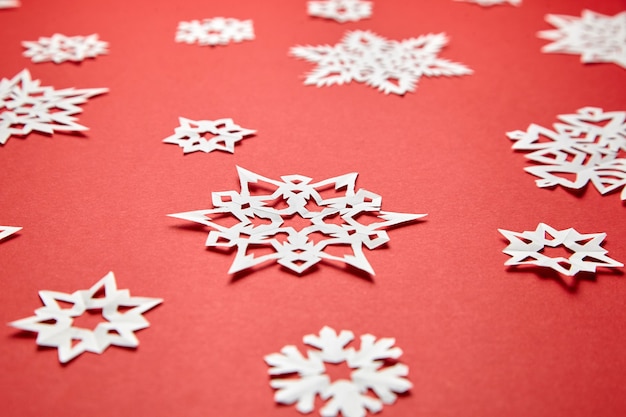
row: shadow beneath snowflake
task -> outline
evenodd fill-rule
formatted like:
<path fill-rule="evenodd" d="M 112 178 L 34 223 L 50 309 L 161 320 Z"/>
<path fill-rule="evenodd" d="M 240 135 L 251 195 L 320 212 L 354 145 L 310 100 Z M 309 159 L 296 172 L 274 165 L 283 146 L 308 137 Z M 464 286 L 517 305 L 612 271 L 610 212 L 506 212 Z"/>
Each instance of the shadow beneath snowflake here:
<path fill-rule="evenodd" d="M 594 273 L 590 272 L 580 272 L 571 277 L 563 275 L 554 270 L 548 268 L 530 265 L 522 265 L 520 266 L 510 266 L 506 268 L 506 272 L 519 272 L 521 271 L 530 272 L 536 275 L 541 279 L 546 280 L 553 280 L 569 293 L 576 294 L 582 281 L 593 282 L 597 282 L 599 277 L 607 275 L 611 276 L 624 277 L 624 272 L 615 269 L 607 270 L 599 270 Z"/>

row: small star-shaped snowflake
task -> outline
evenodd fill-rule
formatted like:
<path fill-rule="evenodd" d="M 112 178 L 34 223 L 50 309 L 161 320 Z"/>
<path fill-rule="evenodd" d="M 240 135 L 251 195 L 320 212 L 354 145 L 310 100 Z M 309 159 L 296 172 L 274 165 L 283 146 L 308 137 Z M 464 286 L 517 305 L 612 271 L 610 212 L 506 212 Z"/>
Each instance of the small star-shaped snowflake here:
<path fill-rule="evenodd" d="M 354 0 L 325 0 L 321 1 L 308 1 L 308 14 L 312 16 L 335 20 L 338 22 L 342 23 L 350 21 L 357 21 L 371 16 L 372 12 L 372 2 L 368 1 Z"/>
<path fill-rule="evenodd" d="M 19 7 L 20 5 L 20 1 L 18 0 L 0 0 L 0 9 L 7 8 L 12 8 Z"/>
<path fill-rule="evenodd" d="M 217 18 L 205 19 L 201 22 L 199 20 L 185 21 L 179 23 L 175 39 L 176 42 L 182 42 L 190 44 L 197 43 L 200 45 L 227 45 L 230 41 L 239 42 L 254 39 L 254 33 L 252 20 L 240 20 L 231 18 L 215 17 Z"/>
<path fill-rule="evenodd" d="M 247 136 L 253 135 L 257 131 L 243 128 L 234 123 L 232 119 L 226 118 L 213 121 L 209 120 L 202 120 L 196 121 L 180 117 L 179 118 L 180 127 L 175 128 L 175 134 L 163 140 L 166 143 L 179 145 L 185 154 L 190 152 L 201 151 L 207 153 L 218 150 L 234 153 L 235 144 Z M 213 135 L 208 140 L 204 136 L 205 134 Z"/>
<path fill-rule="evenodd" d="M 58 90 L 45 86 L 40 86 L 40 81 L 32 79 L 29 71 L 25 68 L 12 79 L 0 79 L 0 145 L 4 144 L 12 135 L 25 136 L 34 131 L 51 134 L 56 131 L 75 132 L 88 130 L 88 128 L 77 123 L 74 115 L 79 113 L 83 110 L 77 106 L 86 102 L 88 98 L 107 92 L 106 88 L 79 89 L 69 88 Z"/>
<path fill-rule="evenodd" d="M 368 84 L 387 94 L 391 93 L 402 95 L 409 91 L 414 91 L 420 76 L 451 76 L 469 74 L 473 71 L 461 64 L 438 58 L 437 55 L 448 42 L 445 34 L 429 34 L 400 41 L 388 40 L 369 31 L 353 31 L 347 33 L 339 44 L 332 46 L 327 45 L 315 46 L 298 46 L 291 48 L 290 53 L 294 56 L 317 64 L 316 68 L 306 76 L 305 85 L 327 86 L 347 83 L 354 81 Z"/>
<path fill-rule="evenodd" d="M 33 62 L 37 63 L 51 61 L 58 64 L 67 61 L 81 62 L 86 58 L 94 58 L 98 55 L 107 54 L 108 43 L 98 39 L 98 35 L 94 34 L 87 36 L 77 36 L 69 37 L 62 34 L 55 34 L 51 37 L 40 37 L 38 41 L 25 41 L 21 43 L 27 50 L 23 52 L 23 56 L 31 58 Z"/>
<path fill-rule="evenodd" d="M 553 30 L 544 30 L 537 33 L 539 37 L 553 42 L 544 46 L 541 52 L 548 53 L 581 54 L 581 63 L 599 63 L 612 62 L 626 69 L 626 11 L 612 16 L 603 15 L 589 10 L 583 10 L 580 18 L 573 16 L 548 14 L 545 20 L 557 28 Z"/>
<path fill-rule="evenodd" d="M 521 5 L 522 1 L 523 0 L 456 0 L 454 1 L 473 3 L 477 4 L 484 7 L 487 7 L 495 5 L 503 4 L 507 4 L 507 3 L 512 5 L 517 6 Z"/>
<path fill-rule="evenodd" d="M 22 229 L 22 227 L 2 226 L 0 226 L 0 240 L 1 240 L 17 232 Z"/>
<path fill-rule="evenodd" d="M 80 290 L 70 294 L 52 291 L 40 291 L 39 295 L 45 306 L 35 310 L 35 316 L 8 323 L 12 326 L 19 329 L 38 333 L 37 345 L 58 348 L 59 361 L 64 364 L 86 351 L 100 354 L 111 345 L 126 347 L 137 347 L 140 343 L 133 332 L 149 327 L 149 323 L 142 314 L 161 303 L 162 299 L 131 296 L 129 290 L 117 288 L 114 274 L 110 272 L 88 290 Z M 90 310 L 101 310 L 103 320 L 92 330 L 72 326 L 74 319 Z M 71 308 L 63 308 L 59 302 L 72 304 Z M 104 289 L 104 297 L 97 296 Z"/>

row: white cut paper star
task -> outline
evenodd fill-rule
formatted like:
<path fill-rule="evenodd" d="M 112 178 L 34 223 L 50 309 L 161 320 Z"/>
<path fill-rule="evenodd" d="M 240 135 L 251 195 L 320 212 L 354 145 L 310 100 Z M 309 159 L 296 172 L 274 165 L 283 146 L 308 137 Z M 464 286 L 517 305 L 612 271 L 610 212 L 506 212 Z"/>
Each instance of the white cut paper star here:
<path fill-rule="evenodd" d="M 567 276 L 573 276 L 579 272 L 595 272 L 597 267 L 623 267 L 623 264 L 607 256 L 608 251 L 604 249 L 601 245 L 606 236 L 606 233 L 581 234 L 572 228 L 564 230 L 557 230 L 541 222 L 534 231 L 515 232 L 501 229 L 497 229 L 511 243 L 502 251 L 513 258 L 506 261 L 504 265 L 532 265 L 550 268 Z M 573 253 L 569 258 L 561 257 L 549 257 L 541 252 L 546 248 L 553 248 L 562 246 Z"/>
<path fill-rule="evenodd" d="M 62 34 L 55 34 L 50 37 L 41 37 L 36 41 L 23 41 L 22 44 L 27 50 L 23 52 L 23 56 L 31 58 L 32 62 L 37 63 L 51 61 L 58 64 L 67 61 L 81 62 L 86 58 L 91 58 L 108 53 L 108 43 L 98 39 L 98 35 L 94 34 L 86 36 L 74 36 L 70 37 Z"/>
<path fill-rule="evenodd" d="M 13 8 L 18 7 L 21 5 L 19 0 L 0 0 L 0 9 L 7 8 Z"/>
<path fill-rule="evenodd" d="M 108 92 L 106 88 L 77 89 L 71 88 L 56 90 L 52 87 L 40 86 L 40 81 L 32 79 L 28 69 L 24 69 L 13 78 L 9 79 L 4 78 L 0 80 L 0 145 L 4 145 L 10 136 L 25 136 L 34 131 L 51 134 L 56 131 L 75 132 L 88 130 L 88 128 L 77 123 L 74 115 L 83 111 L 78 105 L 85 103 L 91 97 Z"/>
<path fill-rule="evenodd" d="M 547 14 L 545 20 L 557 28 L 552 30 L 544 30 L 537 33 L 538 37 L 553 41 L 542 48 L 543 53 L 580 54 L 582 63 L 614 63 L 626 69 L 626 11 L 620 13 L 613 16 L 609 16 L 583 9 L 581 17 L 574 16 Z"/>
<path fill-rule="evenodd" d="M 142 314 L 164 301 L 157 298 L 133 297 L 127 289 L 118 289 L 113 272 L 110 272 L 89 289 L 77 291 L 71 294 L 52 291 L 40 291 L 39 295 L 45 305 L 35 310 L 36 315 L 9 323 L 12 327 L 38 333 L 37 345 L 58 348 L 59 361 L 64 364 L 86 351 L 100 354 L 110 346 L 136 347 L 140 344 L 134 332 L 149 327 L 149 323 Z M 73 326 L 74 319 L 84 314 L 89 310 L 101 310 L 103 319 L 93 330 Z M 70 308 L 64 308 L 58 302 L 73 304 Z M 104 289 L 104 297 L 97 296 Z M 120 312 L 120 307 L 127 310 Z"/>
<path fill-rule="evenodd" d="M 198 20 L 193 20 L 188 22 L 184 21 L 179 23 L 177 32 L 175 38 L 176 42 L 182 42 L 190 44 L 197 43 L 200 45 L 225 45 L 232 41 L 237 42 L 241 42 L 245 40 L 254 40 L 254 35 L 253 24 L 252 20 L 240 20 L 231 18 L 215 17 L 217 18 L 204 19 L 202 22 Z"/>
<path fill-rule="evenodd" d="M 323 260 L 331 260 L 344 263 L 372 274 L 373 270 L 362 251 L 364 246 L 372 251 L 390 240 L 384 229 L 426 216 L 425 214 L 410 214 L 381 211 L 382 197 L 362 189 L 355 192 L 356 172 L 313 183 L 311 178 L 300 175 L 283 176 L 280 180 L 274 180 L 237 167 L 241 186 L 241 192 L 229 191 L 212 193 L 213 209 L 171 214 L 169 216 L 202 224 L 215 229 L 209 232 L 206 247 L 237 247 L 237 254 L 228 273 L 235 273 L 269 261 L 275 261 L 294 272 L 301 273 Z M 299 230 L 284 223 L 295 215 L 308 225 Z M 232 217 L 238 222 L 230 227 L 219 224 L 219 217 Z M 253 249 L 260 246 L 270 249 L 274 252 L 256 257 Z M 331 198 L 322 198 L 321 191 L 334 189 L 336 194 Z M 349 248 L 348 253 L 341 256 L 332 253 L 333 249 Z M 370 223 L 362 223 L 360 218 L 366 216 L 375 219 Z M 260 182 L 269 188 L 261 191 L 254 190 Z"/>
<path fill-rule="evenodd" d="M 484 7 L 487 7 L 495 5 L 504 4 L 510 4 L 516 6 L 517 6 L 521 5 L 522 1 L 523 0 L 456 0 L 454 1 L 463 2 L 474 3 Z"/>
<path fill-rule="evenodd" d="M 1 240 L 17 232 L 22 229 L 22 227 L 2 226 L 0 226 L 0 240 Z"/>
<path fill-rule="evenodd" d="M 308 14 L 312 16 L 335 20 L 336 21 L 342 23 L 350 21 L 358 21 L 362 19 L 371 17 L 372 13 L 372 1 L 350 0 L 324 0 L 322 1 L 308 1 L 307 5 Z"/>
<path fill-rule="evenodd" d="M 199 151 L 207 153 L 218 150 L 234 153 L 236 143 L 240 141 L 245 137 L 255 134 L 255 130 L 243 128 L 234 123 L 232 119 L 226 118 L 213 121 L 209 120 L 201 120 L 197 121 L 180 117 L 179 118 L 180 127 L 175 128 L 175 133 L 162 141 L 166 143 L 179 145 L 185 154 L 192 152 Z M 203 136 L 207 134 L 213 135 L 208 139 Z"/>
<path fill-rule="evenodd" d="M 398 363 L 385 367 L 385 360 L 397 360 L 402 354 L 402 349 L 393 346 L 396 340 L 392 338 L 376 339 L 374 335 L 366 334 L 361 336 L 360 348 L 346 347 L 355 337 L 351 331 L 342 330 L 338 335 L 333 328 L 325 326 L 318 335 L 312 334 L 304 336 L 303 342 L 317 349 L 307 351 L 306 357 L 293 345 L 284 346 L 279 353 L 275 353 L 265 356 L 265 361 L 270 367 L 269 372 L 271 376 L 297 374 L 292 378 L 276 378 L 271 380 L 270 385 L 277 390 L 274 397 L 276 402 L 289 405 L 295 403 L 298 411 L 302 413 L 310 413 L 315 409 L 314 400 L 318 395 L 327 403 L 319 410 L 322 417 L 334 417 L 340 414 L 344 417 L 364 417 L 368 411 L 376 413 L 382 410 L 384 404 L 390 405 L 395 402 L 398 393 L 404 393 L 413 387 L 411 383 L 406 377 L 409 371 L 408 366 Z M 341 379 L 332 382 L 326 371 L 325 364 L 340 364 L 345 363 L 352 369 L 349 380 Z"/>
<path fill-rule="evenodd" d="M 419 78 L 423 76 L 457 76 L 471 74 L 472 70 L 461 64 L 438 58 L 438 54 L 448 41 L 444 33 L 423 35 L 417 38 L 412 38 L 399 41 L 388 40 L 369 31 L 348 31 L 341 42 L 335 45 L 305 46 L 291 47 L 290 54 L 314 63 L 318 66 L 306 76 L 305 85 L 328 86 L 335 84 L 339 85 L 353 81 L 367 84 L 387 94 L 392 93 L 400 95 L 414 91 Z"/>

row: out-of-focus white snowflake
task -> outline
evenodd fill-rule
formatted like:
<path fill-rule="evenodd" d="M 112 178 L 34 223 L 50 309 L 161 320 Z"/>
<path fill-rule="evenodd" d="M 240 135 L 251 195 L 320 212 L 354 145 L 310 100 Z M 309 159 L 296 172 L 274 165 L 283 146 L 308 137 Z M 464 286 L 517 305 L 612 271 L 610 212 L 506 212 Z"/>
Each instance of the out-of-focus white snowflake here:
<path fill-rule="evenodd" d="M 550 268 L 567 276 L 573 276 L 579 272 L 595 272 L 597 267 L 622 267 L 623 264 L 607 256 L 608 251 L 604 249 L 601 245 L 606 236 L 606 233 L 581 234 L 572 228 L 564 230 L 557 230 L 541 222 L 534 231 L 515 232 L 501 229 L 498 231 L 511 242 L 502 252 L 512 257 L 504 265 L 532 265 Z M 561 257 L 550 257 L 543 253 L 545 248 L 553 248 L 562 246 L 573 253 L 569 258 Z"/>
<path fill-rule="evenodd" d="M 118 289 L 113 272 L 110 272 L 88 290 L 78 290 L 71 294 L 53 291 L 40 291 L 39 295 L 45 305 L 35 310 L 36 315 L 9 323 L 14 328 L 38 333 L 37 345 L 58 348 L 59 361 L 64 364 L 86 351 L 100 354 L 110 346 L 137 347 L 139 342 L 135 335 L 136 331 L 149 327 L 149 323 L 142 314 L 164 301 L 157 298 L 133 297 L 127 289 Z M 83 314 L 101 310 L 103 320 L 93 330 L 77 327 L 73 325 L 75 319 Z M 71 308 L 63 308 L 58 301 L 72 304 Z M 104 297 L 97 295 L 104 289 Z"/>
<path fill-rule="evenodd" d="M 74 115 L 83 111 L 78 105 L 85 103 L 88 98 L 107 92 L 106 88 L 77 89 L 71 88 L 56 90 L 52 87 L 40 86 L 40 81 L 32 79 L 29 71 L 25 68 L 13 78 L 0 80 L 0 145 L 4 145 L 10 136 L 25 136 L 34 131 L 51 134 L 56 131 L 75 132 L 88 130 L 88 128 L 77 123 Z"/>
<path fill-rule="evenodd" d="M 362 251 L 364 246 L 371 250 L 384 244 L 390 239 L 384 229 L 420 218 L 426 214 L 410 214 L 381 211 L 382 197 L 362 189 L 355 192 L 356 172 L 313 183 L 311 178 L 300 175 L 283 176 L 280 180 L 274 180 L 237 167 L 242 191 L 212 192 L 213 209 L 172 214 L 168 215 L 212 227 L 205 246 L 237 248 L 237 254 L 228 273 L 235 273 L 269 261 L 275 261 L 294 272 L 301 273 L 323 260 L 331 260 L 344 263 L 372 274 L 373 270 Z M 272 253 L 255 257 L 254 250 L 259 247 L 270 249 Z M 287 223 L 293 217 L 307 225 L 302 228 L 291 226 Z M 237 221 L 233 226 L 222 226 L 219 219 Z M 332 196 L 324 198 L 321 193 L 332 192 Z M 346 252 L 338 255 L 336 251 L 342 249 Z"/>
<path fill-rule="evenodd" d="M 544 30 L 537 33 L 539 37 L 553 42 L 544 46 L 541 52 L 548 53 L 580 54 L 582 63 L 601 63 L 612 62 L 626 69 L 626 11 L 610 16 L 605 15 L 588 10 L 583 10 L 581 17 L 573 16 L 548 14 L 545 20 L 557 28 L 552 30 Z"/>
<path fill-rule="evenodd" d="M 374 335 L 366 334 L 361 336 L 360 348 L 346 347 L 355 337 L 351 331 L 342 330 L 338 335 L 333 328 L 325 326 L 318 335 L 312 334 L 304 336 L 303 343 L 317 349 L 307 350 L 306 357 L 293 345 L 284 346 L 279 353 L 275 353 L 265 356 L 265 362 L 270 366 L 269 374 L 273 376 L 296 374 L 290 378 L 273 378 L 270 383 L 271 387 L 277 389 L 274 397 L 276 402 L 283 404 L 296 404 L 296 409 L 303 414 L 313 412 L 315 396 L 319 395 L 326 403 L 320 410 L 320 415 L 324 417 L 334 417 L 340 414 L 344 417 L 363 417 L 369 412 L 376 413 L 382 410 L 384 404 L 389 405 L 394 403 L 398 393 L 404 393 L 413 387 L 407 378 L 409 367 L 401 363 L 385 366 L 385 361 L 396 361 L 402 354 L 402 350 L 394 345 L 395 339 L 389 338 L 376 339 Z M 350 380 L 342 379 L 331 381 L 324 364 L 340 364 L 345 362 L 351 370 Z"/>
<path fill-rule="evenodd" d="M 337 45 L 306 46 L 291 47 L 290 54 L 317 64 L 316 68 L 307 75 L 304 85 L 327 86 L 348 83 L 352 81 L 365 83 L 387 94 L 391 93 L 402 95 L 415 89 L 417 82 L 421 76 L 455 76 L 471 74 L 472 70 L 461 64 L 438 58 L 438 54 L 448 41 L 444 33 L 423 35 L 417 38 L 412 38 L 399 41 L 388 40 L 369 31 L 349 31 Z"/>
<path fill-rule="evenodd" d="M 69 37 L 62 34 L 55 34 L 50 37 L 40 37 L 38 41 L 25 41 L 21 43 L 27 50 L 23 52 L 23 56 L 30 58 L 33 62 L 37 63 L 51 61 L 58 64 L 67 61 L 81 62 L 86 58 L 91 58 L 108 53 L 108 42 L 100 41 L 97 34 L 85 36 L 75 36 Z"/>
<path fill-rule="evenodd" d="M 626 111 L 604 112 L 602 108 L 586 107 L 578 110 L 576 114 L 559 115 L 558 119 L 564 123 L 555 123 L 552 130 L 532 123 L 526 131 L 517 130 L 506 134 L 514 142 L 512 149 L 531 152 L 524 156 L 537 164 L 524 169 L 529 173 L 540 178 L 536 182 L 539 187 L 550 187 L 558 185 L 572 189 L 581 189 L 591 182 L 600 193 L 604 194 L 622 188 L 621 199 L 626 201 Z"/>
<path fill-rule="evenodd" d="M 1 240 L 17 232 L 22 229 L 22 227 L 4 226 L 0 226 L 0 240 Z"/>
<path fill-rule="evenodd" d="M 342 23 L 350 21 L 357 21 L 362 19 L 371 17 L 372 13 L 372 7 L 373 3 L 371 1 L 351 0 L 324 0 L 320 1 L 308 1 L 308 14 L 312 16 L 335 20 L 338 22 Z"/>
<path fill-rule="evenodd" d="M 177 32 L 175 38 L 176 42 L 182 42 L 190 44 L 197 43 L 200 45 L 225 45 L 232 41 L 237 42 L 241 42 L 245 40 L 254 40 L 254 35 L 253 24 L 252 20 L 241 20 L 230 18 L 217 17 L 215 18 L 205 19 L 201 21 L 197 20 L 193 20 L 188 22 L 184 21 L 179 23 Z"/>
<path fill-rule="evenodd" d="M 180 127 L 175 128 L 175 133 L 162 141 L 171 144 L 176 144 L 180 146 L 185 154 L 190 152 L 201 151 L 207 153 L 218 150 L 234 153 L 235 144 L 245 137 L 257 132 L 254 130 L 243 128 L 234 123 L 232 119 L 226 118 L 213 121 L 209 120 L 201 120 L 197 121 L 180 117 L 179 118 Z M 212 135 L 208 139 L 203 136 L 207 134 Z"/>
<path fill-rule="evenodd" d="M 13 8 L 18 7 L 21 5 L 19 0 L 0 0 L 0 9 L 7 8 Z"/>
<path fill-rule="evenodd" d="M 522 0 L 456 0 L 454 1 L 463 2 L 474 3 L 479 5 L 485 7 L 502 4 L 510 4 L 516 6 L 518 6 L 522 4 Z"/>

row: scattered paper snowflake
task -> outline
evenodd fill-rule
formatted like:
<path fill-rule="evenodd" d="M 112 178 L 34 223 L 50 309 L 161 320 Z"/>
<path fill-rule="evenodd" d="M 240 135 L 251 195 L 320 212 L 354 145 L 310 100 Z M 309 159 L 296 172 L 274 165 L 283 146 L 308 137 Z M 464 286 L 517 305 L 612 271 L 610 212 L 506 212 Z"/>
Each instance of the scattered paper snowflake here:
<path fill-rule="evenodd" d="M 175 133 L 162 141 L 171 144 L 176 144 L 180 146 L 185 154 L 190 152 L 201 151 L 206 153 L 218 150 L 234 153 L 235 143 L 240 141 L 245 137 L 255 133 L 257 131 L 243 128 L 234 123 L 232 119 L 227 118 L 214 121 L 208 120 L 201 120 L 197 121 L 180 117 L 179 118 L 180 127 L 175 128 Z M 203 136 L 207 134 L 213 135 L 208 140 Z"/>
<path fill-rule="evenodd" d="M 98 35 L 94 34 L 87 36 L 77 36 L 69 37 L 62 34 L 55 34 L 50 37 L 40 37 L 38 41 L 25 41 L 21 43 L 27 50 L 23 52 L 23 56 L 30 58 L 36 63 L 51 61 L 58 64 L 67 61 L 81 62 L 86 58 L 94 58 L 98 55 L 102 55 L 107 53 L 108 43 L 98 39 Z"/>
<path fill-rule="evenodd" d="M 86 102 L 88 98 L 107 92 L 107 88 L 76 89 L 70 88 L 55 91 L 52 87 L 40 86 L 40 80 L 33 80 L 28 69 L 24 69 L 12 79 L 0 79 L 0 145 L 4 145 L 11 135 L 25 136 L 34 131 L 51 134 L 56 131 L 75 132 L 88 130 L 88 128 L 77 123 L 74 115 L 79 113 L 83 110 L 77 106 Z"/>
<path fill-rule="evenodd" d="M 526 158 L 538 164 L 524 169 L 529 173 L 540 178 L 536 182 L 539 187 L 549 187 L 558 185 L 572 189 L 581 189 L 591 182 L 602 195 L 622 187 L 621 199 L 626 200 L 626 116 L 624 111 L 605 112 L 600 108 L 587 107 L 578 109 L 578 113 L 558 116 L 563 123 L 555 123 L 552 130 L 532 123 L 526 132 L 520 130 L 507 133 L 508 138 L 517 142 L 511 147 L 516 150 L 529 151 Z"/>
<path fill-rule="evenodd" d="M 209 234 L 205 246 L 237 248 L 237 254 L 228 273 L 235 273 L 268 261 L 274 261 L 297 273 L 301 273 L 323 260 L 339 261 L 372 274 L 374 273 L 363 252 L 363 247 L 374 249 L 389 241 L 385 228 L 421 218 L 426 214 L 410 214 L 381 211 L 382 197 L 371 192 L 361 189 L 355 192 L 356 172 L 313 183 L 311 178 L 300 175 L 283 176 L 280 180 L 272 180 L 237 166 L 242 191 L 212 192 L 213 209 L 171 214 L 169 216 L 203 224 L 214 229 Z M 294 216 L 307 224 L 300 231 L 284 223 Z M 233 226 L 224 226 L 217 221 L 224 216 L 237 221 Z M 271 249 L 272 253 L 255 257 L 254 250 L 260 247 Z M 321 192 L 334 190 L 335 194 L 328 198 L 322 197 Z M 336 255 L 340 249 L 346 249 L 347 254 Z"/>
<path fill-rule="evenodd" d="M 175 41 L 191 44 L 196 42 L 200 45 L 225 45 L 232 41 L 237 42 L 241 42 L 245 40 L 254 40 L 254 34 L 252 20 L 239 20 L 232 18 L 215 17 L 217 18 L 205 19 L 201 22 L 198 20 L 193 20 L 189 22 L 184 21 L 179 23 Z"/>
<path fill-rule="evenodd" d="M 0 226 L 0 240 L 1 240 L 17 232 L 22 229 L 22 227 L 2 226 Z"/>
<path fill-rule="evenodd" d="M 149 327 L 149 322 L 143 317 L 143 313 L 160 304 L 163 300 L 155 298 L 132 297 L 127 289 L 118 289 L 113 272 L 109 273 L 88 290 L 78 290 L 71 294 L 52 291 L 40 291 L 39 295 L 45 306 L 35 310 L 35 315 L 8 324 L 19 329 L 38 333 L 37 345 L 58 348 L 59 361 L 64 364 L 86 351 L 100 354 L 110 346 L 137 347 L 140 343 L 133 332 Z M 93 330 L 73 326 L 74 319 L 93 310 L 101 310 L 103 319 Z M 64 308 L 59 302 L 72 304 L 71 308 Z M 98 295 L 104 289 L 104 297 Z"/>
<path fill-rule="evenodd" d="M 583 10 L 580 18 L 575 16 L 546 14 L 546 21 L 558 28 L 553 30 L 544 30 L 537 33 L 539 37 L 553 42 L 544 46 L 541 52 L 548 53 L 581 54 L 581 63 L 602 63 L 611 62 L 626 68 L 626 11 L 612 16 L 603 15 L 589 10 Z"/>
<path fill-rule="evenodd" d="M 402 95 L 409 91 L 414 91 L 420 76 L 458 76 L 472 73 L 472 70 L 461 64 L 438 58 L 437 55 L 449 40 L 444 33 L 423 35 L 419 37 L 396 41 L 388 40 L 369 31 L 351 31 L 346 34 L 340 43 L 333 46 L 328 45 L 314 46 L 298 46 L 291 48 L 290 53 L 294 56 L 318 64 L 317 68 L 308 74 L 304 83 L 306 85 L 329 86 L 335 84 L 339 85 L 353 81 L 365 83 L 387 94 L 392 93 Z"/>
<path fill-rule="evenodd" d="M 20 1 L 18 0 L 0 0 L 0 9 L 7 8 L 12 8 L 19 7 L 20 5 Z"/>
<path fill-rule="evenodd" d="M 512 257 L 504 265 L 532 265 L 551 268 L 567 276 L 572 276 L 580 272 L 595 272 L 597 267 L 623 267 L 623 264 L 607 256 L 608 251 L 604 249 L 601 245 L 607 233 L 581 234 L 572 228 L 564 230 L 557 230 L 541 222 L 534 231 L 515 232 L 499 229 L 500 233 L 508 239 L 510 243 L 502 252 Z M 573 253 L 569 258 L 561 257 L 547 257 L 543 252 L 546 247 L 553 248 L 562 246 Z"/>
<path fill-rule="evenodd" d="M 312 16 L 335 20 L 338 22 L 342 23 L 350 21 L 357 21 L 362 19 L 371 17 L 372 11 L 372 1 L 350 0 L 324 0 L 322 1 L 308 1 L 308 14 Z"/>
<path fill-rule="evenodd" d="M 344 417 L 363 417 L 368 412 L 377 413 L 383 408 L 383 404 L 393 404 L 397 397 L 396 393 L 403 393 L 412 388 L 411 382 L 405 378 L 409 370 L 408 366 L 398 363 L 386 366 L 385 361 L 397 360 L 402 354 L 402 350 L 394 346 L 395 338 L 384 338 L 377 340 L 375 336 L 368 334 L 360 336 L 361 343 L 359 351 L 353 347 L 345 348 L 355 337 L 351 331 L 342 330 L 338 335 L 332 328 L 325 326 L 318 335 L 311 334 L 304 336 L 303 342 L 317 350 L 307 350 L 306 357 L 293 345 L 284 346 L 279 353 L 275 353 L 265 356 L 265 361 L 270 367 L 269 374 L 273 376 L 295 374 L 293 378 L 277 378 L 271 380 L 270 386 L 278 390 L 274 397 L 276 402 L 289 405 L 296 403 L 296 409 L 303 414 L 313 412 L 315 396 L 319 395 L 326 403 L 320 410 L 320 416 L 333 417 L 340 414 Z M 351 370 L 350 380 L 340 379 L 332 382 L 326 371 L 325 364 L 340 364 L 345 362 Z"/>
<path fill-rule="evenodd" d="M 463 2 L 474 3 L 484 7 L 502 4 L 507 4 L 507 3 L 512 5 L 517 6 L 521 5 L 522 1 L 523 0 L 456 0 L 454 1 Z"/>

